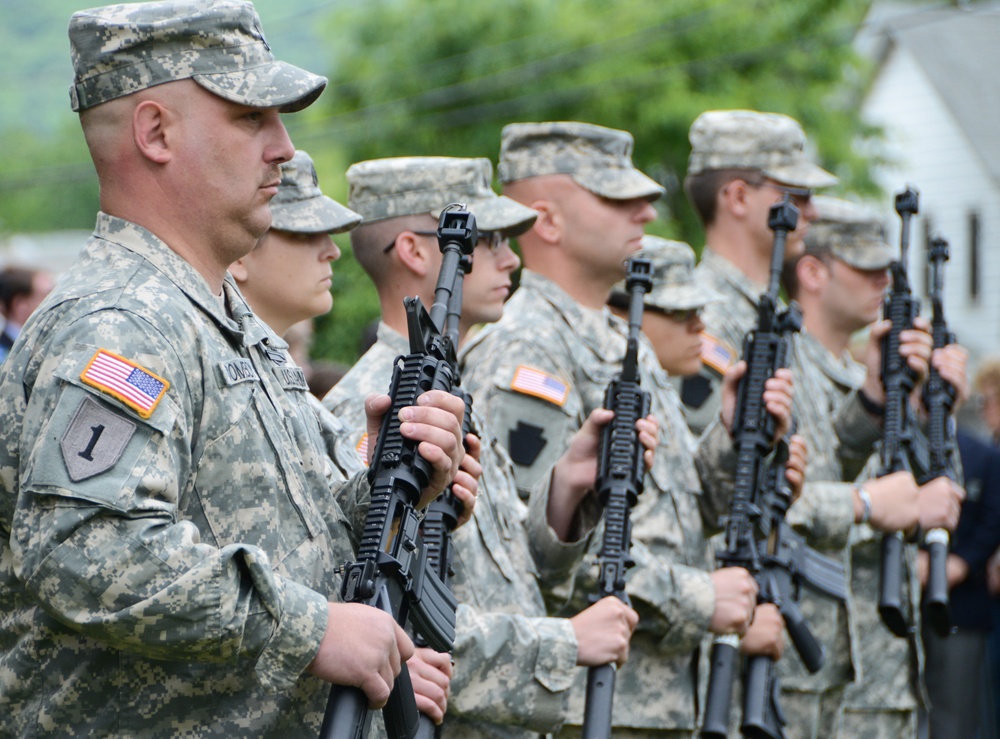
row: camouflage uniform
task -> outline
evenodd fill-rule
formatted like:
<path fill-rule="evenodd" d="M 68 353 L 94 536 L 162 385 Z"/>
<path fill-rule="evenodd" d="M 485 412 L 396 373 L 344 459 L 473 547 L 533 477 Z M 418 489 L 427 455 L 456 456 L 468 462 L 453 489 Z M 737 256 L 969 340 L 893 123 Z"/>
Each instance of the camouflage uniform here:
<path fill-rule="evenodd" d="M 576 674 L 577 641 L 569 620 L 547 617 L 533 554 L 536 550 L 551 582 L 563 581 L 582 553 L 583 542 L 567 546 L 556 541 L 545 523 L 545 495 L 534 495 L 532 515 L 518 497 L 508 455 L 478 413 L 473 417 L 483 442 L 480 460 L 483 469 L 473 521 L 454 532 L 454 575 L 449 581 L 459 601 L 453 676 L 446 723 L 446 735 L 466 737 L 529 737 L 530 731 L 553 731 L 565 719 L 568 690 Z M 353 430 L 351 437 L 360 453 L 368 451 L 363 400 L 372 392 L 384 392 L 389 386 L 395 357 L 409 352 L 406 338 L 380 323 L 377 341 L 323 400 L 333 414 Z"/>
<path fill-rule="evenodd" d="M 819 551 L 841 561 L 849 569 L 847 546 L 854 515 L 850 486 L 839 481 L 846 479 L 844 465 L 856 474 L 870 453 L 879 430 L 855 396 L 832 398 L 823 378 L 801 366 L 803 345 L 814 343 L 809 337 L 794 335 L 789 363 L 795 385 L 795 415 L 798 433 L 806 439 L 810 454 L 806 485 L 802 498 L 791 507 L 787 519 Z M 693 123 L 690 134 L 692 146 L 689 176 L 716 169 L 751 169 L 786 185 L 809 188 L 833 184 L 837 179 L 807 160 L 804 153 L 805 136 L 797 122 L 785 116 L 747 111 L 708 111 Z M 843 688 L 855 678 L 857 654 L 852 632 L 851 605 L 838 606 L 806 589 L 801 594 L 801 608 L 814 634 L 826 648 L 826 659 L 820 671 L 811 676 L 794 653 L 779 662 L 783 708 L 789 721 L 786 730 L 790 738 L 822 736 L 833 730 Z M 725 295 L 727 300 L 707 306 L 703 314 L 703 370 L 697 377 L 684 380 L 683 399 L 697 406 L 689 409 L 689 421 L 696 432 L 719 404 L 722 374 L 741 356 L 745 336 L 757 323 L 758 299 L 767 286 L 754 284 L 737 266 L 707 246 L 695 274 L 699 283 Z"/>
<path fill-rule="evenodd" d="M 454 533 L 454 574 L 449 581 L 459 601 L 451 692 L 444 727 L 445 735 L 472 739 L 525 738 L 557 729 L 565 718 L 568 690 L 577 672 L 578 643 L 569 620 L 547 617 L 542 588 L 565 581 L 582 555 L 586 543 L 561 544 L 547 525 L 547 485 L 540 486 L 529 509 L 518 497 L 508 455 L 474 408 L 472 418 L 482 441 L 479 495 L 471 522 Z M 450 202 L 465 202 L 482 230 L 520 233 L 532 224 L 537 213 L 495 193 L 491 190 L 492 168 L 488 160 L 433 157 L 408 157 L 361 162 L 348 169 L 351 207 L 361 211 L 368 223 L 419 214 L 436 214 Z M 351 437 L 358 459 L 368 456 L 363 400 L 372 392 L 384 393 L 389 388 L 396 357 L 410 353 L 406 338 L 385 324 L 379 324 L 376 342 L 323 400 L 336 417 L 352 429 Z M 546 568 L 540 572 L 535 559 Z"/>
<path fill-rule="evenodd" d="M 618 673 L 614 705 L 615 736 L 623 735 L 627 728 L 692 731 L 696 726 L 697 652 L 714 609 L 714 590 L 708 573 L 710 566 L 702 522 L 714 523 L 727 504 L 724 483 L 702 489 L 694 463 L 696 448 L 682 417 L 679 401 L 647 342 L 643 341 L 639 358 L 643 385 L 653 396 L 652 413 L 659 419 L 661 440 L 642 495 L 633 513 L 633 557 L 638 561 L 628 578 L 628 591 L 641 618 L 631 643 L 629 661 Z M 503 438 L 524 434 L 526 425 L 539 430 L 542 447 L 534 461 L 523 457 L 515 470 L 522 491 L 529 488 L 544 468 L 565 449 L 570 437 L 594 408 L 603 407 L 603 395 L 624 354 L 627 326 L 609 313 L 585 310 L 552 282 L 525 270 L 518 290 L 508 303 L 503 320 L 485 328 L 470 341 L 463 357 L 466 372 L 462 380 Z M 521 366 L 543 373 L 561 388 L 562 404 L 512 389 Z M 722 476 L 733 460 L 721 461 L 732 446 L 720 423 L 700 450 L 706 466 Z M 593 561 L 601 537 L 596 532 L 587 565 L 579 570 L 571 612 L 581 610 L 587 595 L 597 591 Z M 571 701 L 571 724 L 581 724 L 585 684 L 580 674 Z M 515 440 L 510 443 L 520 449 L 525 444 Z"/>
<path fill-rule="evenodd" d="M 329 490 L 336 475 L 322 449 L 319 425 L 281 387 L 293 379 L 282 342 L 255 318 L 228 279 L 219 298 L 195 269 L 154 235 L 135 224 L 102 213 L 78 261 L 25 327 L 17 347 L 0 374 L 0 614 L 0 734 L 9 736 L 84 734 L 134 736 L 316 736 L 329 686 L 304 673 L 327 627 L 328 601 L 339 590 L 335 569 L 351 552 L 348 521 Z M 169 2 L 109 7 L 76 14 L 69 24 L 76 78 L 71 95 L 74 110 L 82 110 L 153 85 L 189 77 L 215 94 L 238 103 L 295 110 L 310 104 L 326 80 L 273 60 L 249 2 Z M 364 512 L 365 484 L 358 479 L 340 493 L 358 517 Z"/>
<path fill-rule="evenodd" d="M 849 544 L 852 602 L 851 616 L 856 682 L 846 687 L 835 736 L 884 739 L 916 736 L 916 712 L 923 699 L 918 677 L 922 656 L 917 637 L 897 638 L 886 629 L 878 614 L 881 533 L 863 523 L 851 527 Z M 802 382 L 802 396 L 796 393 L 796 408 L 800 431 L 818 456 L 810 455 L 808 476 L 824 479 L 853 479 L 856 475 L 856 461 L 863 456 L 863 448 L 857 447 L 845 460 L 840 459 L 842 433 L 838 433 L 834 422 L 865 379 L 866 369 L 846 354 L 838 359 L 808 333 L 798 337 L 795 346 L 795 379 Z M 828 254 L 857 269 L 884 269 L 896 256 L 895 250 L 885 243 L 885 234 L 878 216 L 850 203 L 830 198 L 816 198 L 818 217 L 806 237 L 806 253 Z M 909 545 L 906 549 L 906 594 L 914 613 L 918 613 L 919 584 L 916 580 L 915 547 Z M 869 479 L 877 472 L 877 457 L 872 457 L 859 479 Z"/>

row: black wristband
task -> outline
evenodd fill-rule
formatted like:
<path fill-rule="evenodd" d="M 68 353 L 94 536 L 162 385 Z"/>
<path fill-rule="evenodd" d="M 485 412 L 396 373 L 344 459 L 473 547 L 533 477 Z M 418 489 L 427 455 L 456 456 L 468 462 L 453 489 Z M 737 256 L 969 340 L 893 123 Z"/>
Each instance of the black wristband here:
<path fill-rule="evenodd" d="M 859 388 L 857 392 L 859 401 L 866 412 L 874 416 L 880 417 L 884 416 L 885 411 L 885 407 L 876 403 L 867 396 L 863 390 Z"/>

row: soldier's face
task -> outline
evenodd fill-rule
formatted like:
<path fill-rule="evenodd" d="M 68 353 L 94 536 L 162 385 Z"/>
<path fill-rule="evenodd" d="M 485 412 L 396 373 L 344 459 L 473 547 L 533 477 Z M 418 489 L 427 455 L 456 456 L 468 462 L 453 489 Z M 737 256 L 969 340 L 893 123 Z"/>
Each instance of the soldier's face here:
<path fill-rule="evenodd" d="M 672 376 L 687 376 L 697 374 L 701 367 L 701 341 L 700 332 L 705 328 L 698 311 L 689 311 L 669 313 L 648 309 L 644 311 L 642 330 L 651 341 L 661 366 Z"/>
<path fill-rule="evenodd" d="M 294 149 L 276 108 L 264 109 L 247 107 L 229 102 L 207 92 L 191 81 L 185 80 L 174 85 L 190 83 L 183 102 L 176 110 L 178 134 L 176 153 L 178 169 L 184 179 L 185 206 L 191 218 L 226 265 L 249 252 L 270 226 L 270 200 L 276 193 L 280 178 L 280 165 L 294 156 Z"/>
<path fill-rule="evenodd" d="M 296 322 L 327 313 L 332 307 L 333 299 L 330 291 L 332 280 L 331 263 L 340 257 L 340 251 L 328 234 L 300 234 L 271 230 L 262 239 L 256 248 L 231 269 L 253 310 L 280 335 Z"/>
<path fill-rule="evenodd" d="M 858 330 L 878 319 L 881 305 L 890 278 L 887 269 L 863 270 L 852 267 L 840 259 L 832 258 L 828 265 L 830 277 L 824 293 L 824 301 L 830 314 L 850 330 Z"/>
<path fill-rule="evenodd" d="M 564 203 L 565 209 L 564 240 L 581 262 L 595 271 L 603 274 L 613 283 L 624 277 L 625 272 L 624 263 L 630 256 L 640 249 L 645 225 L 656 218 L 656 209 L 646 199 L 616 200 L 601 197 L 576 184 Z"/>
<path fill-rule="evenodd" d="M 803 247 L 803 240 L 808 230 L 809 224 L 817 215 L 810 191 L 785 185 L 766 178 L 762 183 L 749 188 L 757 193 L 752 201 L 756 206 L 756 211 L 753 219 L 767 254 L 770 255 L 774 234 L 767 225 L 770 207 L 779 202 L 788 194 L 793 204 L 799 210 L 799 216 L 795 230 L 788 234 L 785 245 L 785 259 L 801 254 Z"/>
<path fill-rule="evenodd" d="M 502 317 L 504 303 L 510 294 L 512 283 L 510 274 L 520 266 L 520 259 L 513 251 L 507 239 L 494 243 L 494 249 L 486 239 L 481 238 L 477 243 L 473 256 L 473 270 L 464 278 L 463 293 L 462 325 L 470 326 L 480 323 L 495 322 Z"/>

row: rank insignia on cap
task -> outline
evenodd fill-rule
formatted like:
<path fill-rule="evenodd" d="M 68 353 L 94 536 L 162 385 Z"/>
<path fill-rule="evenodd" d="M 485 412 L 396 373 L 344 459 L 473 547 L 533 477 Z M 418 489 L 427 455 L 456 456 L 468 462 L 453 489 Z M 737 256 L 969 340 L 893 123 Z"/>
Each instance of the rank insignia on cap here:
<path fill-rule="evenodd" d="M 84 383 L 114 397 L 137 412 L 143 418 L 150 417 L 170 385 L 168 381 L 124 358 L 101 348 L 89 362 L 80 377 Z"/>
<path fill-rule="evenodd" d="M 510 387 L 515 391 L 540 398 L 559 406 L 564 405 L 569 390 L 569 386 L 555 377 L 536 369 L 522 365 L 517 368 Z"/>
<path fill-rule="evenodd" d="M 369 435 L 365 432 L 355 449 L 362 463 L 366 466 L 369 464 L 368 459 Z"/>
<path fill-rule="evenodd" d="M 703 331 L 701 335 L 701 352 L 700 357 L 702 362 L 718 372 L 724 375 L 726 370 L 736 361 L 736 352 L 730 348 L 727 344 Z"/>

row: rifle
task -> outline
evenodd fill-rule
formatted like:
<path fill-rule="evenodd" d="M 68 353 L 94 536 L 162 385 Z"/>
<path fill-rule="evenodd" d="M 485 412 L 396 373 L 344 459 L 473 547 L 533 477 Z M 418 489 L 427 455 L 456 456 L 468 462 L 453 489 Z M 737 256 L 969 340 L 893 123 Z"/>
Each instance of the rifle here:
<path fill-rule="evenodd" d="M 386 611 L 404 628 L 409 619 L 436 651 L 449 651 L 454 643 L 456 599 L 428 563 L 426 548 L 420 545 L 418 534 L 420 520 L 416 508 L 431 476 L 431 465 L 418 454 L 417 442 L 406 439 L 400 432 L 399 411 L 415 404 L 418 396 L 434 388 L 451 392 L 454 382 L 453 362 L 456 350 L 450 338 L 441 331 L 456 281 L 461 278 L 460 257 L 471 254 L 478 236 L 474 218 L 463 206 L 451 205 L 442 212 L 437 233 L 443 256 L 430 315 L 418 297 L 405 297 L 410 353 L 396 358 L 389 394 L 393 403 L 383 419 L 368 477 L 371 488 L 371 499 L 356 562 L 346 564 L 341 596 L 345 602 L 366 604 Z M 365 694 L 358 688 L 333 685 L 330 694 L 319 739 L 365 739 L 372 716 Z M 408 671 L 404 663 L 382 714 L 389 739 L 413 739 L 419 716 Z"/>
<path fill-rule="evenodd" d="M 932 364 L 923 392 L 923 401 L 928 413 L 927 434 L 930 464 L 925 481 L 943 476 L 958 480 L 953 457 L 954 443 L 954 429 L 952 411 L 956 397 L 954 388 L 941 377 L 939 372 Z M 928 531 L 925 537 L 929 561 L 928 577 L 924 598 L 929 623 L 938 635 L 945 636 L 950 632 L 949 601 L 946 567 L 950 538 L 947 530 L 939 528 Z M 941 348 L 955 341 L 955 335 L 948 329 L 943 308 L 943 264 L 949 257 L 949 246 L 947 240 L 936 236 L 929 245 L 929 260 L 932 271 L 932 284 L 931 291 L 933 348 Z"/>
<path fill-rule="evenodd" d="M 901 219 L 900 257 L 890 265 L 893 286 L 884 303 L 883 315 L 891 321 L 891 327 L 881 344 L 881 378 L 885 392 L 884 429 L 879 451 L 880 477 L 899 471 L 913 471 L 910 461 L 913 445 L 911 406 L 908 398 L 917 379 L 900 353 L 901 333 L 911 328 L 920 308 L 919 299 L 913 298 L 907 275 L 907 259 L 911 219 L 918 211 L 918 191 L 909 187 L 895 198 L 895 208 Z M 909 620 L 903 607 L 903 535 L 899 532 L 884 534 L 881 543 L 881 563 L 879 613 L 885 625 L 894 635 L 902 637 L 910 634 Z"/>
<path fill-rule="evenodd" d="M 598 591 L 593 601 L 612 595 L 630 606 L 630 600 L 625 588 L 626 570 L 635 565 L 630 555 L 632 525 L 630 513 L 643 489 L 644 465 L 643 452 L 636 428 L 636 421 L 648 415 L 650 408 L 650 394 L 641 389 L 638 362 L 639 341 L 643 315 L 643 296 L 652 287 L 651 264 L 649 259 L 633 258 L 629 260 L 626 284 L 630 299 L 627 347 L 621 372 L 610 382 L 605 394 L 604 407 L 615 412 L 614 418 L 602 429 L 599 450 L 599 468 L 595 486 L 604 508 L 604 530 L 602 544 L 598 558 Z M 586 699 L 582 732 L 583 739 L 603 739 L 611 736 L 613 696 L 616 676 L 616 664 L 588 667 Z"/>
<path fill-rule="evenodd" d="M 790 334 L 799 330 L 802 318 L 797 303 L 778 313 L 779 281 L 787 234 L 796 228 L 798 212 L 787 197 L 770 208 L 768 225 L 775 233 L 768 290 L 759 298 L 757 324 L 745 339 L 743 355 L 748 363 L 746 373 L 740 382 L 733 432 L 737 461 L 734 495 L 725 528 L 725 547 L 716 555 L 722 567 L 744 567 L 753 574 L 759 585 L 758 601 L 774 603 L 786 619 L 788 633 L 808 669 L 813 673 L 822 666 L 824 651 L 811 632 L 797 605 L 797 591 L 802 584 L 846 600 L 843 569 L 837 562 L 811 551 L 783 520 L 792 495 L 784 481 L 784 465 L 777 457 L 768 470 L 761 462 L 771 449 L 776 423 L 763 404 L 764 383 L 780 368 L 786 367 Z M 749 660 L 745 677 L 745 696 L 741 731 L 745 736 L 782 738 L 784 719 L 778 704 L 778 687 L 771 657 L 757 656 Z M 740 639 L 734 635 L 716 636 L 712 649 L 705 717 L 701 737 L 723 738 L 728 735 L 729 713 Z M 767 542 L 757 541 L 756 528 L 763 530 Z"/>
<path fill-rule="evenodd" d="M 426 553 L 428 565 L 450 590 L 449 579 L 454 573 L 452 565 L 454 552 L 451 537 L 463 510 L 464 506 L 454 495 L 451 484 L 428 507 L 421 522 L 420 534 Z M 452 348 L 457 350 L 459 339 L 459 322 L 461 314 L 463 276 L 472 270 L 472 256 L 463 254 L 460 263 L 460 272 L 451 295 L 445 325 L 445 332 L 452 344 Z M 463 442 L 469 433 L 479 435 L 472 421 L 472 396 L 460 388 L 460 376 L 456 357 L 452 356 L 452 367 L 455 373 L 455 385 L 451 392 L 464 400 L 465 408 L 462 433 Z M 443 726 L 435 724 L 427 715 L 421 713 L 418 718 L 418 726 L 415 739 L 440 739 Z M 414 641 L 417 647 L 427 646 L 427 640 L 417 633 Z"/>

